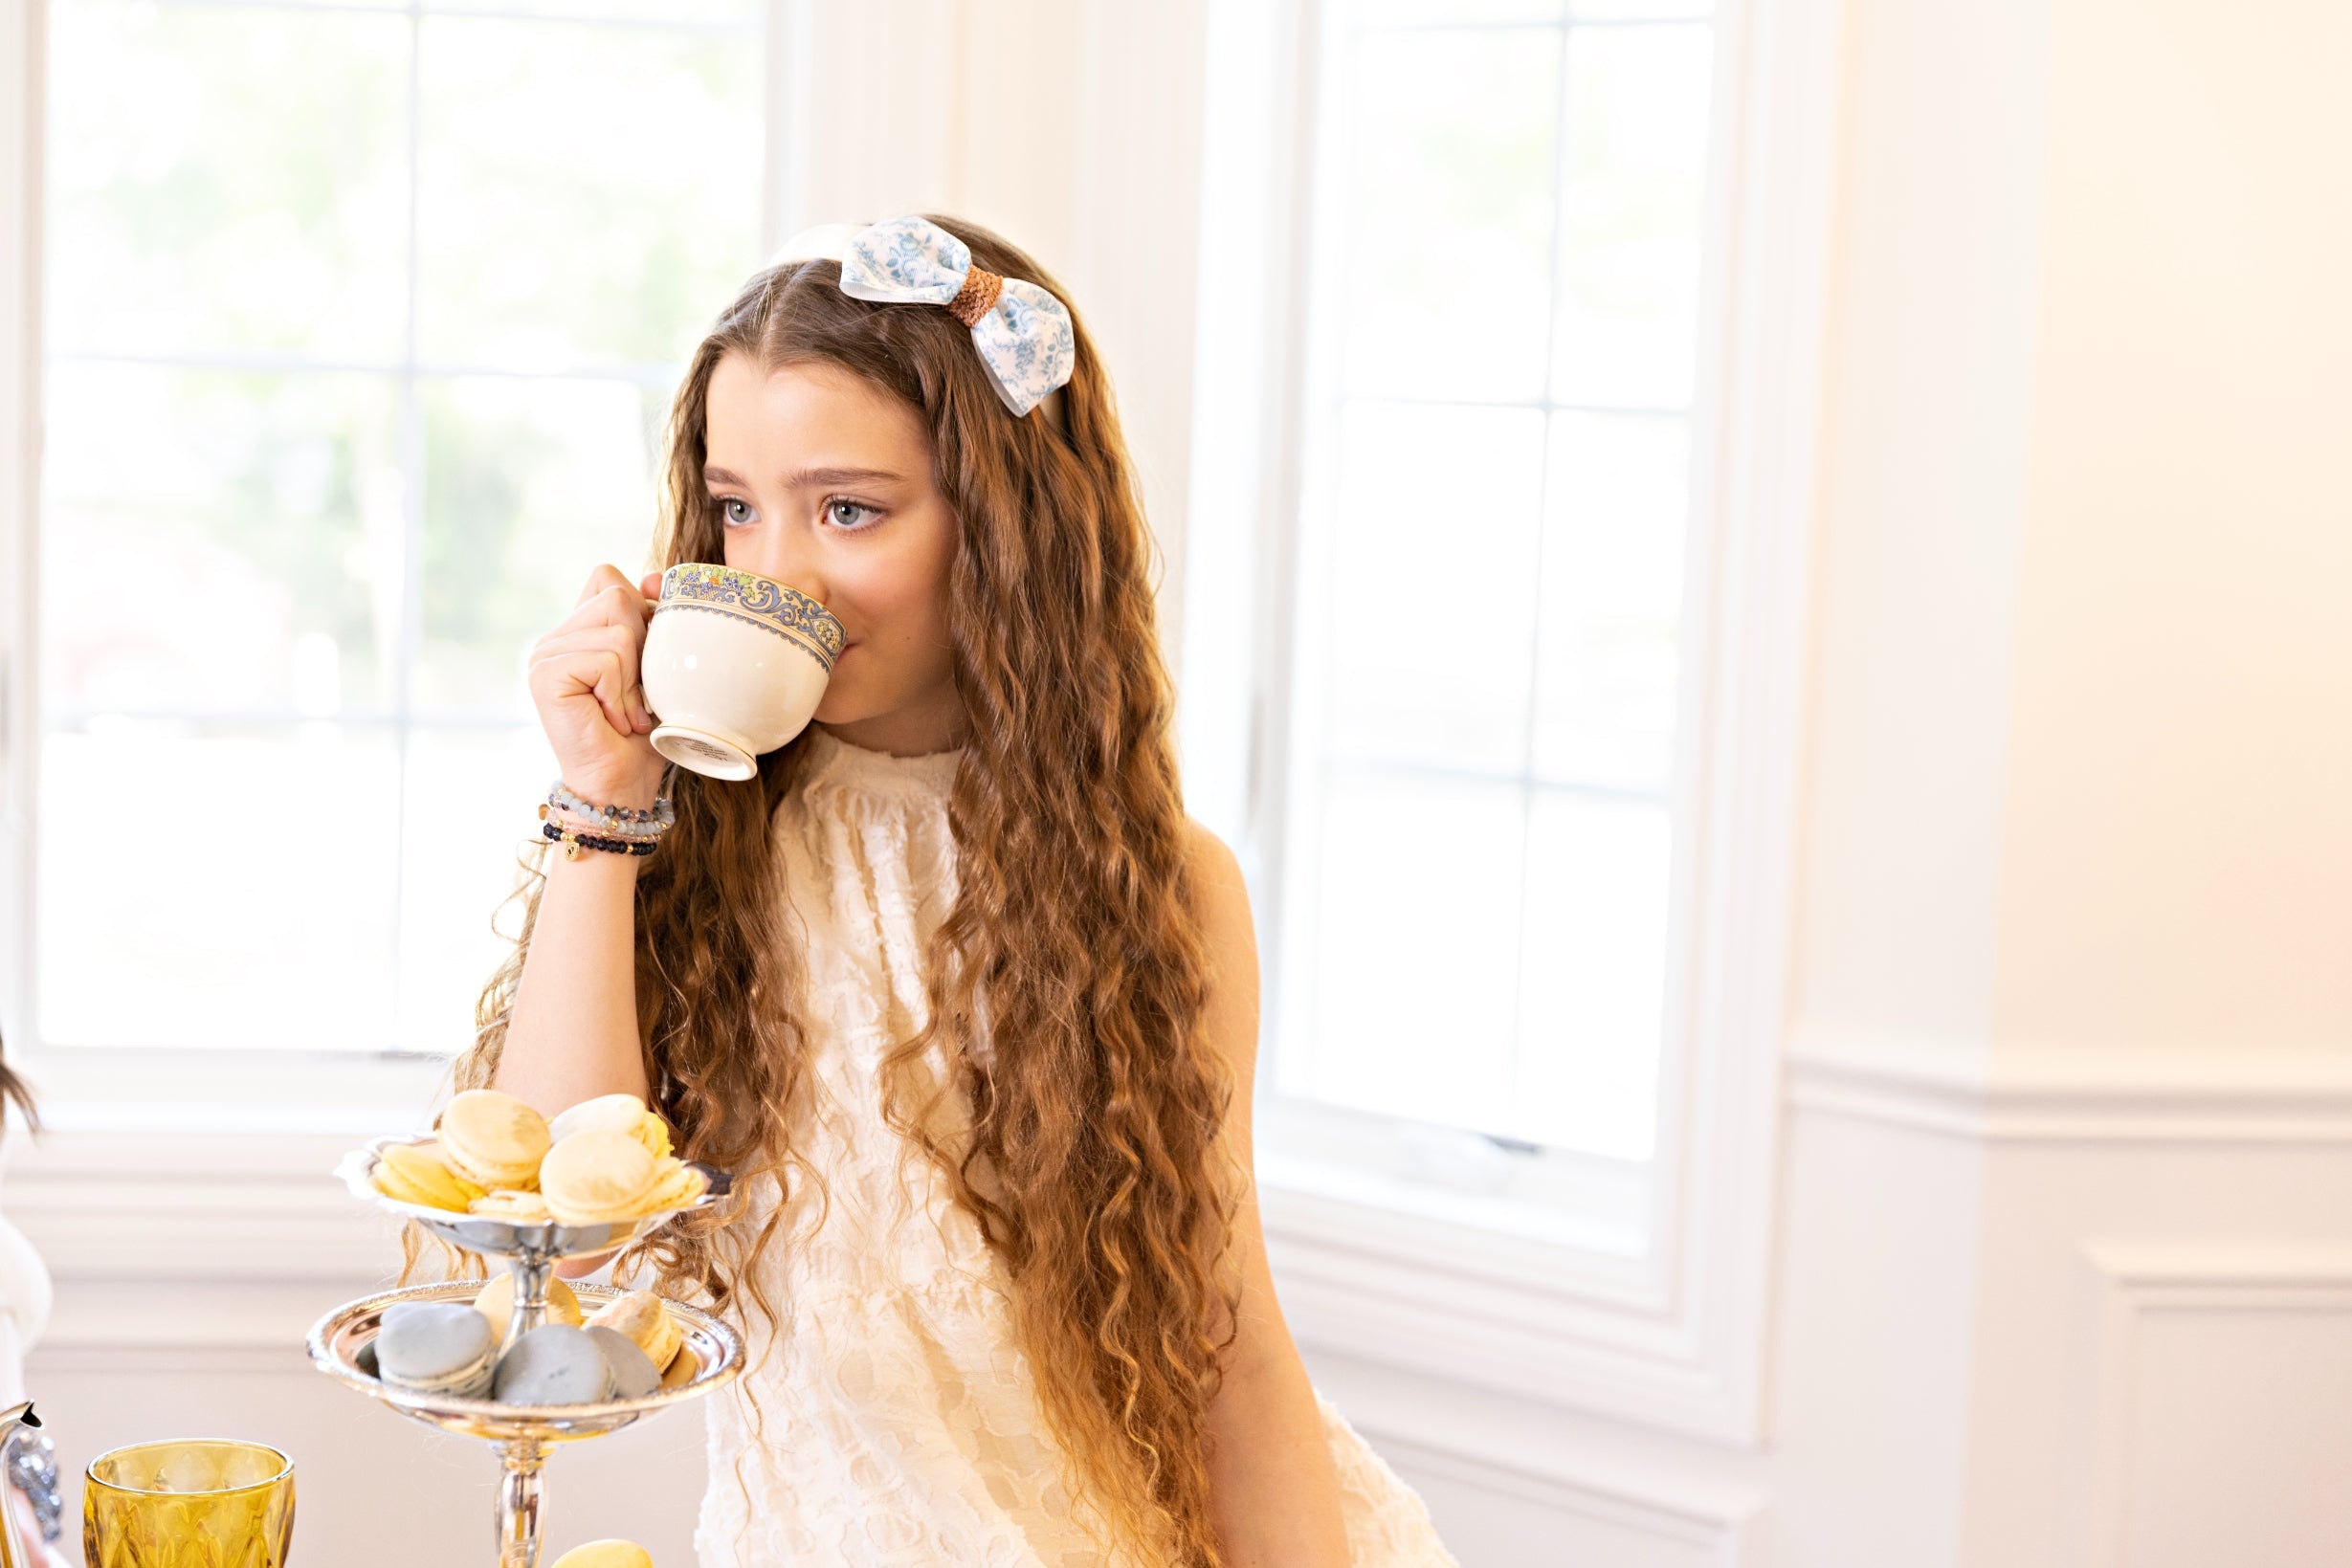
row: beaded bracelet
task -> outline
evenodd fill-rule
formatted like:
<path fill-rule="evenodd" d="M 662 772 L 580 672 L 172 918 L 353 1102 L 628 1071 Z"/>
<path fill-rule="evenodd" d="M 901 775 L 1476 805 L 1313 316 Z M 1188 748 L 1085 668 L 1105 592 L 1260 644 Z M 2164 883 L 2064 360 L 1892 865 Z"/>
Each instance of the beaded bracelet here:
<path fill-rule="evenodd" d="M 640 810 L 610 805 L 598 806 L 576 795 L 559 778 L 550 788 L 546 804 L 583 817 L 600 821 L 609 828 L 634 827 L 648 828 L 656 835 L 675 822 L 674 805 L 667 797 L 657 796 L 651 810 Z"/>
<path fill-rule="evenodd" d="M 656 845 L 653 839 L 627 839 L 581 832 L 548 822 L 543 826 L 543 836 L 551 841 L 563 843 L 566 859 L 576 859 L 581 847 L 641 858 L 655 852 Z"/>
<path fill-rule="evenodd" d="M 557 828 L 593 835 L 620 838 L 632 843 L 655 843 L 663 831 L 658 826 L 648 829 L 630 827 L 615 827 L 599 819 L 580 820 L 573 815 L 543 804 L 538 809 L 538 817 L 544 823 Z"/>

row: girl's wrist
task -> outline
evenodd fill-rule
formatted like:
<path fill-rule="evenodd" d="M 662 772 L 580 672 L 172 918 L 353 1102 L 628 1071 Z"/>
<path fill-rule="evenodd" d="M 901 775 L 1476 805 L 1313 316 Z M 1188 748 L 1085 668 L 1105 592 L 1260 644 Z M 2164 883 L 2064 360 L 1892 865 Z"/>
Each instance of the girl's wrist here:
<path fill-rule="evenodd" d="M 628 811 L 642 812 L 653 809 L 658 795 L 661 777 L 657 774 L 641 780 L 612 781 L 589 775 L 581 777 L 564 775 L 557 782 L 580 801 L 591 806 L 612 806 Z"/>

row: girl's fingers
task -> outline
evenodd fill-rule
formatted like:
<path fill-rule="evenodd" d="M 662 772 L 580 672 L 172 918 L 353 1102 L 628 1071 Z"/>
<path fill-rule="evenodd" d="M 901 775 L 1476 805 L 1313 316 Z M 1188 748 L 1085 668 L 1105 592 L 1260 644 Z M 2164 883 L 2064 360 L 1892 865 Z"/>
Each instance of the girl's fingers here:
<path fill-rule="evenodd" d="M 586 693 L 593 696 L 608 723 L 621 736 L 637 735 L 638 711 L 632 704 L 632 683 L 627 679 L 619 654 L 609 649 L 596 648 L 544 652 L 533 658 L 530 676 L 535 683 L 544 681 L 549 696 L 558 701 Z"/>
<path fill-rule="evenodd" d="M 642 696 L 639 664 L 642 636 L 634 628 L 608 624 L 552 634 L 534 646 L 534 659 L 575 652 L 610 652 L 619 659 L 622 679 L 624 707 L 631 717 L 631 724 L 620 727 L 649 733 L 654 724 Z"/>
<path fill-rule="evenodd" d="M 608 563 L 601 563 L 591 571 L 576 603 L 577 606 L 584 606 L 600 594 L 616 585 L 627 586 L 628 579 L 617 567 Z"/>

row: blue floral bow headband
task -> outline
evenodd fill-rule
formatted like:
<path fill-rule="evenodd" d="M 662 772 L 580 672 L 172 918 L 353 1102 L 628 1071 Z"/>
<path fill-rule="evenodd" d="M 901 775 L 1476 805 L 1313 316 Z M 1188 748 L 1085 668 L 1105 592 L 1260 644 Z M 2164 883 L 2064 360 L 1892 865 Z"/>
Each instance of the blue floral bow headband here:
<path fill-rule="evenodd" d="M 879 302 L 932 303 L 947 309 L 969 327 L 975 346 L 998 394 L 1013 414 L 1020 417 L 1071 379 L 1075 365 L 1075 335 L 1068 311 L 1053 294 L 1032 282 L 1003 276 L 974 266 L 966 244 L 923 217 L 909 215 L 864 227 L 837 223 L 803 231 L 771 258 L 770 266 L 811 259 L 835 260 L 841 265 L 840 289 L 854 298 Z"/>

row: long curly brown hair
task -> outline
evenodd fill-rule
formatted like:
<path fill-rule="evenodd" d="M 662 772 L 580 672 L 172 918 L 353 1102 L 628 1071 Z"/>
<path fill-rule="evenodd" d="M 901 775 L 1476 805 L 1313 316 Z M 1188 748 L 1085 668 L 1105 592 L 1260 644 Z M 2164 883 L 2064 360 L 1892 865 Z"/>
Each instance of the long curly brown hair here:
<path fill-rule="evenodd" d="M 943 308 L 862 302 L 840 292 L 837 263 L 809 260 L 761 271 L 726 308 L 696 352 L 670 411 L 656 565 L 723 560 L 721 521 L 703 481 L 707 384 L 721 356 L 739 352 L 765 366 L 818 361 L 848 369 L 918 409 L 929 427 L 941 488 L 961 522 L 950 585 L 955 679 L 969 724 L 949 799 L 959 892 L 927 954 L 930 1021 L 884 1058 L 890 1123 L 938 1165 L 1009 1267 L 1021 1336 L 1049 1417 L 1123 1541 L 1147 1559 L 1210 1568 L 1221 1561 L 1209 1510 L 1207 1423 L 1239 1293 L 1227 1246 L 1239 1190 L 1219 1144 L 1232 1076 L 1201 1034 L 1208 971 L 1187 867 L 1187 831 L 1170 730 L 1173 696 L 1156 638 L 1149 538 L 1107 378 L 1082 322 L 1061 407 L 1012 418 L 987 379 L 966 328 Z M 636 970 L 648 1080 L 686 1156 L 739 1172 L 739 1195 L 798 1161 L 788 1130 L 810 1079 L 796 996 L 802 971 L 774 902 L 769 819 L 798 772 L 798 745 L 766 756 L 750 787 L 669 770 L 677 821 L 635 885 Z M 667 1287 L 777 1316 L 752 1265 L 763 1248 L 794 1243 L 781 1204 L 753 1226 L 739 1203 L 666 1229 L 642 1251 Z M 457 1064 L 460 1086 L 487 1085 L 499 1060 L 544 878 L 525 877 L 521 937 L 479 998 L 476 1045 Z M 970 247 L 976 265 L 1065 294 L 1031 257 L 983 228 L 934 217 Z M 939 1135 L 929 1114 L 949 1092 L 965 1096 L 969 1136 Z"/>

